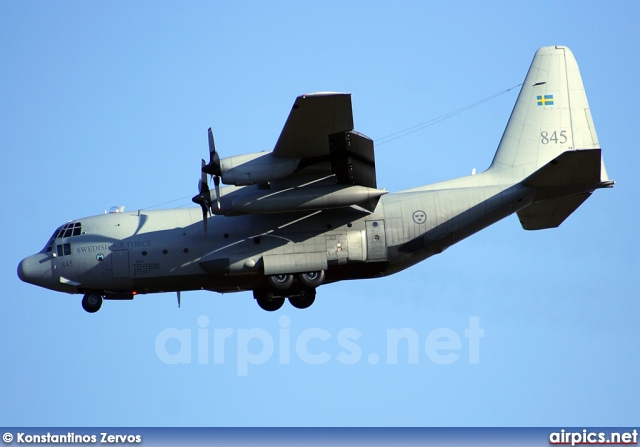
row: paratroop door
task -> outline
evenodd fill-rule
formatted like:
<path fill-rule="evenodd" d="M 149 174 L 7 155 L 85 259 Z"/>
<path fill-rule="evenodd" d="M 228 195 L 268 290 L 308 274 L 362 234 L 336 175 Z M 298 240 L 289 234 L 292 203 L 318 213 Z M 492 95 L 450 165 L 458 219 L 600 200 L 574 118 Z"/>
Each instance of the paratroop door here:
<path fill-rule="evenodd" d="M 381 261 L 387 259 L 387 252 L 385 232 L 384 220 L 376 220 L 374 221 L 366 221 L 367 256 L 367 261 Z"/>

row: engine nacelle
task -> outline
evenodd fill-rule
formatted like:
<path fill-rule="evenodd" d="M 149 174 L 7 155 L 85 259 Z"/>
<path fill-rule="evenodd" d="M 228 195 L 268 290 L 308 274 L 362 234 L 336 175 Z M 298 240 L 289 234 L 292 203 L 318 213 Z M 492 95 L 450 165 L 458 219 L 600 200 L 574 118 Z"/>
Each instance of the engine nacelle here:
<path fill-rule="evenodd" d="M 226 184 L 239 186 L 265 183 L 270 181 L 288 176 L 297 169 L 300 159 L 294 158 L 282 158 L 273 156 L 272 152 L 255 153 L 228 157 L 221 160 L 222 181 Z"/>
<path fill-rule="evenodd" d="M 322 186 L 304 186 L 277 191 L 269 190 L 259 190 L 242 194 L 232 200 L 231 207 L 239 212 L 252 213 L 269 213 L 339 208 L 358 204 L 365 204 L 370 201 L 376 202 L 370 206 L 372 212 L 379 198 L 388 192 L 384 190 L 375 189 L 357 185 L 324 185 Z"/>

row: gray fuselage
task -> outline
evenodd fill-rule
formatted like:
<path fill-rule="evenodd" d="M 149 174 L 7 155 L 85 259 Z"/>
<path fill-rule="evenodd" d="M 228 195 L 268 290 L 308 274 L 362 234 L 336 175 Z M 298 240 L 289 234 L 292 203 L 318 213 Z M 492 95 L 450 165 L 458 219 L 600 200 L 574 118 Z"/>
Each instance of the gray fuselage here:
<path fill-rule="evenodd" d="M 250 214 L 230 217 L 216 216 L 209 218 L 208 234 L 203 233 L 202 216 L 199 208 L 180 208 L 167 210 L 112 213 L 74 220 L 69 225 L 81 226 L 81 235 L 59 232 L 41 252 L 24 260 L 17 269 L 21 279 L 53 290 L 70 293 L 98 292 L 114 298 L 137 294 L 205 289 L 220 292 L 251 290 L 264 287 L 265 274 L 294 273 L 313 270 L 315 261 L 326 269 L 325 283 L 349 279 L 380 277 L 400 271 L 446 249 L 451 245 L 531 203 L 533 199 L 533 190 L 519 185 L 491 185 L 491 176 L 484 173 L 433 185 L 383 196 L 372 214 L 353 207 L 296 213 Z"/>

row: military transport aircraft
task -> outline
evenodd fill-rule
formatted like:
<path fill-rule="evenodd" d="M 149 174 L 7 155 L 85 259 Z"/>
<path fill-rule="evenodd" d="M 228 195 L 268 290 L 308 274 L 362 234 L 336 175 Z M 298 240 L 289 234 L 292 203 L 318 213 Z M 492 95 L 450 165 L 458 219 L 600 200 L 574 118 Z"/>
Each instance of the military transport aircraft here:
<path fill-rule="evenodd" d="M 373 278 L 393 274 L 426 259 L 512 213 L 517 213 L 524 230 L 536 230 L 557 227 L 597 189 L 613 186 L 606 173 L 600 147 L 576 60 L 568 47 L 552 46 L 537 50 L 490 168 L 484 172 L 391 194 L 377 187 L 373 140 L 354 131 L 350 93 L 314 93 L 297 97 L 273 151 L 220 158 L 209 128 L 209 163 L 203 160 L 198 194 L 192 199 L 200 208 L 126 212 L 121 208 L 105 214 L 73 220 L 56 229 L 42 251 L 19 262 L 18 275 L 21 280 L 56 291 L 83 294 L 82 305 L 87 312 L 97 312 L 104 299 L 131 299 L 138 294 L 175 291 L 180 305 L 180 291 L 203 290 L 222 292 L 252 291 L 259 306 L 271 312 L 280 308 L 286 299 L 297 309 L 312 305 L 319 285 L 349 279 Z M 209 189 L 208 174 L 213 178 L 213 190 Z"/>

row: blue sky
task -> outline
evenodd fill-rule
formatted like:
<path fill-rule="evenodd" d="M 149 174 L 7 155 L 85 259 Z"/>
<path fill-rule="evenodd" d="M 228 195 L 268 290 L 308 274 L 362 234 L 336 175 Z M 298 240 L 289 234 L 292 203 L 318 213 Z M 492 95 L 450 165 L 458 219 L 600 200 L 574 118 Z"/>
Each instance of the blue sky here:
<path fill-rule="evenodd" d="M 538 2 L 534 5 L 509 2 L 5 2 L 0 2 L 0 134 L 6 169 L 0 179 L 4 201 L 2 278 L 0 366 L 0 425 L 69 426 L 615 426 L 636 424 L 640 416 L 638 293 L 637 197 L 639 192 L 637 139 L 640 61 L 637 2 Z M 198 184 L 200 159 L 207 155 L 207 127 L 213 127 L 222 156 L 272 149 L 296 95 L 317 91 L 351 91 L 356 130 L 377 139 L 456 110 L 521 83 L 538 46 L 569 45 L 578 60 L 610 177 L 618 182 L 613 190 L 598 191 L 558 229 L 526 233 L 514 215 L 419 265 L 391 277 L 323 286 L 314 306 L 302 312 L 287 306 L 275 313 L 262 312 L 249 294 L 183 293 L 181 310 L 172 294 L 140 296 L 131 302 L 106 302 L 96 315 L 83 312 L 79 296 L 63 295 L 20 282 L 15 271 L 20 259 L 40 250 L 56 227 L 71 219 L 98 214 L 114 205 L 135 209 L 189 206 Z M 517 88 L 469 111 L 376 148 L 378 186 L 394 191 L 468 174 L 488 167 L 517 96 Z M 386 352 L 390 334 L 402 329 L 419 342 L 417 351 L 401 343 L 395 363 Z M 465 333 L 475 321 L 484 332 L 476 350 Z M 435 354 L 424 347 L 443 334 L 452 345 Z M 225 331 L 230 335 L 216 362 L 213 348 Z M 305 352 L 295 347 L 311 336 Z M 438 354 L 452 352 L 446 365 Z"/>

